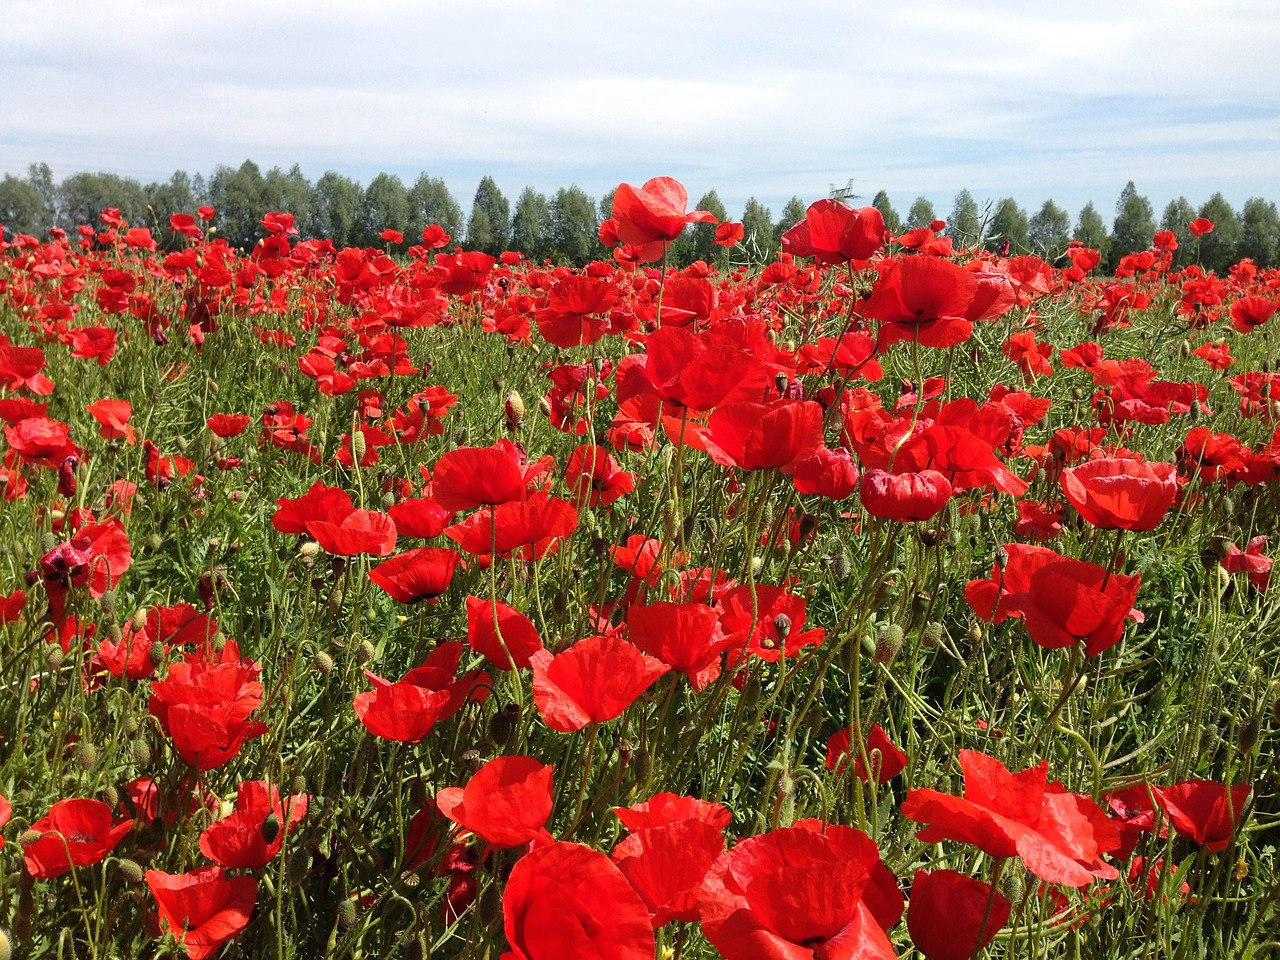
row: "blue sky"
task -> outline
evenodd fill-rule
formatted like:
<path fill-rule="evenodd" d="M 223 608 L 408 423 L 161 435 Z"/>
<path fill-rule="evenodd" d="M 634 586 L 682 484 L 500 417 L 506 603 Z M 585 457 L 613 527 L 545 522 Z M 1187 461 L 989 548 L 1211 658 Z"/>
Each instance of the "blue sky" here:
<path fill-rule="evenodd" d="M 0 173 L 24 174 L 31 161 L 48 162 L 58 178 L 80 170 L 108 170 L 148 181 L 252 159 L 264 169 L 298 163 L 312 180 L 331 168 L 365 182 L 382 169 L 410 181 L 422 171 L 444 178 L 466 210 L 480 177 L 491 174 L 511 200 L 527 185 L 546 192 L 575 183 L 596 198 L 618 184 L 666 174 L 683 180 L 692 199 L 714 187 L 733 217 L 753 194 L 777 213 L 792 194 L 810 202 L 850 179 L 867 199 L 883 188 L 903 214 L 916 195 L 927 195 L 944 217 L 957 190 L 967 187 L 979 201 L 1011 196 L 1033 211 L 1050 196 L 1073 215 L 1090 199 L 1109 220 L 1121 187 L 1131 178 L 1157 209 L 1181 194 L 1197 205 L 1219 190 L 1238 208 L 1251 195 L 1280 201 L 1280 76 L 1273 55 L 1280 46 L 1280 6 L 1248 0 L 969 4 L 928 0 L 903 3 L 650 0 L 646 3 L 470 0 L 466 3 L 189 0 L 0 0 L 0 48 L 5 94 L 0 103 Z"/>

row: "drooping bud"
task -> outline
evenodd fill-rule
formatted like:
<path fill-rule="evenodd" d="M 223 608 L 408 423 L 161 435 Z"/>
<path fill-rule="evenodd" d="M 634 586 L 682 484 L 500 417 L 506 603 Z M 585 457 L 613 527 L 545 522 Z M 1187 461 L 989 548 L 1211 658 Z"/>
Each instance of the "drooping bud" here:
<path fill-rule="evenodd" d="M 876 639 L 872 661 L 876 665 L 888 665 L 894 662 L 902 649 L 904 633 L 902 627 L 896 624 L 889 624 L 880 628 Z"/>
<path fill-rule="evenodd" d="M 261 835 L 265 843 L 272 844 L 279 834 L 281 827 L 281 821 L 277 814 L 272 811 L 264 820 L 260 830 Z"/>
<path fill-rule="evenodd" d="M 133 883 L 140 883 L 144 878 L 144 874 L 140 865 L 136 862 L 130 859 L 124 858 L 120 858 L 115 861 L 116 869 L 126 881 Z"/>

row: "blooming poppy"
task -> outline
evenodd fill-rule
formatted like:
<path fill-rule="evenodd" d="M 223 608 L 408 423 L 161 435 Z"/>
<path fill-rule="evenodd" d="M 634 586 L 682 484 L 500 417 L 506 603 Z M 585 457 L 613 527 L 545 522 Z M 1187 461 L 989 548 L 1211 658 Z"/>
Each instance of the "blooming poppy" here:
<path fill-rule="evenodd" d="M 686 819 L 637 830 L 616 845 L 610 857 L 644 902 L 650 913 L 652 925 L 655 929 L 672 921 L 696 921 L 698 917 L 698 897 L 701 885 L 709 870 L 725 849 L 722 830 L 702 819 Z"/>
<path fill-rule="evenodd" d="M 502 902 L 503 925 L 512 960 L 654 960 L 655 941 L 648 908 L 624 876 L 606 855 L 577 843 L 557 842 L 532 850 L 515 864 L 505 887 Z"/>
<path fill-rule="evenodd" d="M 799 494 L 816 495 L 837 501 L 846 499 L 856 491 L 859 477 L 857 467 L 850 452 L 842 448 L 820 447 L 808 456 L 797 459 L 790 468 L 793 484 Z"/>
<path fill-rule="evenodd" d="M 79 359 L 93 359 L 100 366 L 104 366 L 112 360 L 116 353 L 117 345 L 117 332 L 109 327 L 87 327 L 75 330 L 71 335 L 72 357 Z"/>
<path fill-rule="evenodd" d="M 879 518 L 908 522 L 925 521 L 938 514 L 950 500 L 953 490 L 946 476 L 936 470 L 928 469 L 917 471 L 891 473 L 881 469 L 870 469 L 863 473 L 859 488 L 860 501 L 868 513 Z"/>
<path fill-rule="evenodd" d="M 282 798 L 276 786 L 265 781 L 243 781 L 238 785 L 234 811 L 228 816 L 214 822 L 201 833 L 199 842 L 201 853 L 221 866 L 231 869 L 260 869 L 278 855 L 288 833 L 294 830 L 307 813 L 309 796 L 300 794 Z M 268 827 L 267 821 L 272 815 L 277 819 L 274 830 Z"/>
<path fill-rule="evenodd" d="M 971 273 L 943 258 L 912 256 L 893 259 L 882 263 L 871 293 L 861 305 L 860 311 L 865 318 L 881 321 L 877 347 L 882 352 L 899 340 L 919 342 L 923 346 L 939 348 L 951 347 L 968 339 L 972 332 L 972 322 L 965 316 L 979 289 L 979 282 Z"/>
<path fill-rule="evenodd" d="M 1158 525 L 1177 498 L 1178 490 L 1175 464 L 1153 463 L 1132 459 L 1107 458 L 1094 460 L 1062 471 L 1060 482 L 1064 495 L 1087 523 L 1100 529 L 1119 529 L 1133 531 L 1149 531 Z"/>
<path fill-rule="evenodd" d="M 1120 874 L 1098 857 L 1119 847 L 1120 832 L 1091 799 L 1048 786 L 1046 761 L 1015 774 L 994 758 L 968 749 L 959 751 L 959 762 L 964 774 L 964 797 L 957 797 L 929 789 L 911 789 L 901 807 L 904 817 L 926 825 L 916 836 L 927 844 L 949 839 L 972 844 L 994 858 L 1020 857 L 1030 871 L 1047 882 L 1080 887 L 1098 877 L 1115 880 Z"/>
<path fill-rule="evenodd" d="M 741 650 L 770 663 L 795 656 L 806 646 L 822 644 L 826 632 L 820 627 L 805 630 L 806 604 L 804 598 L 790 593 L 778 586 L 757 584 L 733 587 L 722 594 L 717 604 L 721 613 L 721 626 L 726 635 L 727 649 L 734 651 Z"/>
<path fill-rule="evenodd" d="M 557 656 L 546 650 L 537 650 L 530 658 L 533 674 L 533 690 L 535 703 L 548 728 L 562 732 L 579 730 L 594 722 L 604 722 L 620 716 L 643 691 L 672 668 L 656 658 L 645 656 L 633 645 L 618 637 L 594 636 L 583 639 Z"/>
<path fill-rule="evenodd" d="M 1166 787 L 1153 786 L 1151 790 L 1156 802 L 1164 812 L 1178 834 L 1193 840 L 1211 852 L 1221 851 L 1229 845 L 1252 792 L 1252 786 L 1245 783 L 1229 786 L 1211 780 L 1192 780 Z"/>
<path fill-rule="evenodd" d="M 317 480 L 301 498 L 283 498 L 276 501 L 277 508 L 272 518 L 272 524 L 279 532 L 289 534 L 309 533 L 308 526 L 313 521 L 339 522 L 355 509 L 347 492 L 339 488 L 328 487 Z"/>
<path fill-rule="evenodd" d="M 529 666 L 531 656 L 544 647 L 533 621 L 513 607 L 501 601 L 483 599 L 469 595 L 466 599 L 467 637 L 470 647 L 499 669 L 508 670 Z"/>
<path fill-rule="evenodd" d="M 372 734 L 381 738 L 401 742 L 417 743 L 427 735 L 437 722 L 452 717 L 468 698 L 484 700 L 488 676 L 482 672 L 474 671 L 460 678 L 455 676 L 464 646 L 456 641 L 437 644 L 420 666 L 409 671 L 398 681 L 389 681 L 366 670 L 365 675 L 375 689 L 355 695 L 353 708 L 362 725 Z"/>
<path fill-rule="evenodd" d="M 246 875 L 228 877 L 221 866 L 205 866 L 179 875 L 156 870 L 146 870 L 145 879 L 156 901 L 161 929 L 177 939 L 192 960 L 203 960 L 210 957 L 248 925 L 257 898 L 257 879 Z"/>
<path fill-rule="evenodd" d="M 1269 584 L 1273 559 L 1264 555 L 1262 551 L 1269 538 L 1265 534 L 1249 540 L 1245 550 L 1241 550 L 1233 544 L 1228 544 L 1226 555 L 1221 558 L 1219 565 L 1229 573 L 1246 573 L 1253 586 L 1261 592 L 1265 592 Z M 3 598 L 0 598 L 0 610 L 3 606 Z M 0 622 L 3 622 L 3 615 L 0 611 Z"/>
<path fill-rule="evenodd" d="M 327 552 L 342 556 L 368 554 L 384 557 L 393 551 L 397 537 L 395 525 L 388 515 L 379 512 L 355 509 L 338 522 L 314 520 L 307 523 L 307 530 Z"/>
<path fill-rule="evenodd" d="M 682 184 L 670 177 L 658 177 L 649 180 L 638 189 L 627 183 L 620 184 L 614 192 L 611 216 L 618 240 L 624 244 L 640 247 L 654 243 L 668 243 L 678 238 L 687 224 L 705 222 L 716 223 L 716 217 L 707 211 L 699 210 L 687 212 L 688 195 Z"/>
<path fill-rule="evenodd" d="M 460 557 L 457 552 L 446 548 L 421 547 L 400 553 L 370 569 L 368 578 L 399 603 L 410 604 L 425 600 L 433 603 L 448 588 Z"/>
<path fill-rule="evenodd" d="M 521 846 L 546 833 L 544 826 L 553 809 L 553 768 L 542 764 L 531 756 L 499 756 L 485 763 L 462 788 L 450 787 L 439 790 L 435 798 L 438 809 L 443 815 L 496 848 Z"/>
<path fill-rule="evenodd" d="M 432 495 L 441 506 L 452 512 L 467 510 L 484 505 L 494 505 L 523 499 L 525 490 L 523 466 L 515 446 L 507 441 L 500 441 L 493 446 L 484 448 L 460 447 L 445 454 L 439 459 L 432 472 Z"/>
<path fill-rule="evenodd" d="M 894 778 L 906 768 L 907 756 L 891 742 L 887 734 L 879 724 L 874 724 L 865 744 L 865 751 L 877 783 L 883 784 Z M 853 774 L 865 781 L 871 779 L 863 760 L 861 748 L 853 745 L 852 736 L 856 729 L 852 726 L 836 732 L 828 738 L 825 765 L 827 769 L 839 773 L 845 771 L 847 758 L 851 756 L 854 760 Z"/>
<path fill-rule="evenodd" d="M 645 605 L 635 604 L 627 611 L 627 635 L 630 642 L 640 650 L 653 656 L 690 678 L 695 691 L 701 691 L 720 674 L 723 652 L 735 642 L 725 635 L 720 627 L 718 610 L 701 603 L 685 603 L 655 602 Z"/>
<path fill-rule="evenodd" d="M 1264 323 L 1280 309 L 1280 301 L 1268 298 L 1256 296 L 1241 297 L 1233 303 L 1230 310 L 1233 326 L 1239 333 L 1248 333 Z"/>
<path fill-rule="evenodd" d="M 912 942 L 928 960 L 969 960 L 982 950 L 1008 922 L 1012 907 L 1007 897 L 984 882 L 952 870 L 927 871 L 918 868 L 912 881 L 907 923 Z"/>
<path fill-rule="evenodd" d="M 722 831 L 732 820 L 732 812 L 721 804 L 693 797 L 683 796 L 668 792 L 661 792 L 644 801 L 627 807 L 615 808 L 614 813 L 628 830 L 635 831 L 658 827 L 675 822 L 694 819 L 701 820 Z"/>
<path fill-rule="evenodd" d="M 718 246 L 732 248 L 742 241 L 745 234 L 743 223 L 726 221 L 717 225 L 714 236 L 713 243 Z"/>
<path fill-rule="evenodd" d="M 132 413 L 132 405 L 126 400 L 102 399 L 84 407 L 99 423 L 99 436 L 105 439 L 124 439 L 129 445 L 137 442 L 133 426 L 129 423 Z"/>
<path fill-rule="evenodd" d="M 219 662 L 185 661 L 171 664 L 167 678 L 153 682 L 148 707 L 183 760 L 202 771 L 219 767 L 235 756 L 246 742 L 267 732 L 267 725 L 247 718 L 261 704 L 264 688 L 257 678 L 262 669 L 252 662 L 232 659 Z"/>
<path fill-rule="evenodd" d="M 453 517 L 453 512 L 445 509 L 434 497 L 422 497 L 403 500 L 391 506 L 388 512 L 395 524 L 398 537 L 430 539 L 440 535 Z"/>
<path fill-rule="evenodd" d="M 478 510 L 465 520 L 446 528 L 443 535 L 453 540 L 466 552 L 479 556 L 489 555 L 494 550 L 499 556 L 518 555 L 523 559 L 536 560 L 545 555 L 554 542 L 571 534 L 578 526 L 578 512 L 569 502 L 540 491 L 526 500 L 505 502 L 489 510 Z"/>
<path fill-rule="evenodd" d="M 1188 223 L 1188 227 L 1193 237 L 1200 237 L 1212 232 L 1215 226 L 1214 222 L 1204 217 L 1198 217 Z"/>
<path fill-rule="evenodd" d="M 803 220 L 799 221 L 781 236 L 782 250 L 795 256 L 812 257 L 818 262 L 831 264 L 867 260 L 886 242 L 889 236 L 882 213 L 874 207 L 855 209 L 837 200 L 825 198 L 810 205 Z"/>
<path fill-rule="evenodd" d="M 787 473 L 796 462 L 812 455 L 823 445 L 823 409 L 814 401 L 779 399 L 765 403 L 740 402 L 720 404 L 711 415 L 702 438 L 708 455 L 717 463 L 746 470 L 778 468 Z"/>
<path fill-rule="evenodd" d="M 576 448 L 570 455 L 565 467 L 565 482 L 574 495 L 574 502 L 580 506 L 609 506 L 635 489 L 635 479 L 629 472 L 624 471 L 607 449 L 595 445 L 583 445 Z"/>
<path fill-rule="evenodd" d="M 111 808 L 105 802 L 91 799 L 72 798 L 55 802 L 46 815 L 32 824 L 29 832 L 39 834 L 39 838 L 23 845 L 22 853 L 29 876 L 41 879 L 55 878 L 68 872 L 72 867 L 95 864 L 106 858 L 132 828 L 134 822 L 131 818 L 114 824 Z"/>

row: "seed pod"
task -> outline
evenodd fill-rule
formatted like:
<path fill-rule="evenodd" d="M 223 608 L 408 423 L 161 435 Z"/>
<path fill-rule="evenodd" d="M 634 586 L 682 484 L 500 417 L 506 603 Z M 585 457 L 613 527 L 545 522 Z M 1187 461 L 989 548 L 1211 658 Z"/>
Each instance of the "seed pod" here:
<path fill-rule="evenodd" d="M 903 645 L 904 632 L 901 626 L 894 624 L 889 624 L 884 626 L 879 630 L 874 647 L 872 662 L 878 665 L 887 665 L 892 664 L 900 653 Z"/>
<path fill-rule="evenodd" d="M 118 809 L 120 801 L 119 790 L 113 785 L 109 785 L 104 791 L 103 797 L 108 806 L 112 809 L 113 813 Z"/>
<path fill-rule="evenodd" d="M 976 647 L 982 643 L 984 636 L 984 632 L 982 627 L 979 623 L 975 622 L 970 625 L 967 635 L 967 638 L 970 645 Z"/>
<path fill-rule="evenodd" d="M 837 579 L 842 581 L 848 578 L 852 572 L 852 560 L 849 554 L 842 546 L 833 559 L 832 570 Z"/>
<path fill-rule="evenodd" d="M 118 645 L 123 642 L 123 632 L 121 627 L 118 623 L 112 622 L 107 625 L 107 632 L 109 640 L 113 643 Z"/>
<path fill-rule="evenodd" d="M 356 923 L 358 918 L 357 905 L 355 900 L 348 897 L 339 904 L 337 920 L 339 928 L 345 931 L 351 929 Z"/>
<path fill-rule="evenodd" d="M 488 738 L 498 747 L 506 745 L 514 734 L 516 727 L 515 720 L 504 710 L 495 714 L 490 718 L 487 729 Z"/>
<path fill-rule="evenodd" d="M 376 658 L 376 649 L 373 643 L 366 638 L 360 642 L 358 649 L 358 658 L 362 664 L 367 664 L 373 662 Z"/>
<path fill-rule="evenodd" d="M 141 737 L 132 741 L 131 746 L 131 751 L 134 764 L 139 768 L 145 769 L 150 766 L 152 759 L 152 751 L 149 743 L 146 738 Z"/>
<path fill-rule="evenodd" d="M 1257 714 L 1249 717 L 1241 727 L 1238 734 L 1237 749 L 1242 754 L 1250 754 L 1256 746 L 1260 733 L 1260 724 Z"/>
<path fill-rule="evenodd" d="M 98 750 L 92 742 L 82 740 L 77 743 L 73 754 L 75 762 L 81 770 L 88 771 L 95 767 L 98 757 Z"/>
<path fill-rule="evenodd" d="M 384 492 L 380 500 L 380 506 L 383 511 L 387 511 L 397 503 L 394 491 L 389 490 Z"/>
<path fill-rule="evenodd" d="M 489 883 L 482 889 L 477 905 L 478 915 L 483 928 L 491 928 L 502 916 L 502 891 L 497 883 Z"/>
<path fill-rule="evenodd" d="M 51 671 L 56 671 L 61 667 L 65 660 L 65 654 L 58 644 L 49 644 L 45 646 L 44 655 L 44 661 L 47 669 Z"/>
<path fill-rule="evenodd" d="M 941 643 L 945 634 L 944 628 L 942 624 L 936 621 L 930 621 L 922 628 L 920 637 L 921 645 L 927 648 L 937 648 Z"/>
<path fill-rule="evenodd" d="M 56 549 L 59 545 L 59 541 L 56 535 L 51 532 L 46 532 L 40 535 L 39 542 L 41 553 L 46 554 Z"/>
<path fill-rule="evenodd" d="M 322 675 L 327 676 L 333 671 L 335 664 L 333 657 L 327 651 L 320 651 L 315 654 L 312 661 L 314 669 Z"/>

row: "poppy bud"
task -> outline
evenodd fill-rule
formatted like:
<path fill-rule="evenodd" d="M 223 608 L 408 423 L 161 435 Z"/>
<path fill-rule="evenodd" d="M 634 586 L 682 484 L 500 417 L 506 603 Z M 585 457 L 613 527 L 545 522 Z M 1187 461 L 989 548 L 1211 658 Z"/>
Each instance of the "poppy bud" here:
<path fill-rule="evenodd" d="M 1022 868 L 1020 861 L 1013 859 L 1007 861 L 999 883 L 1001 891 L 1010 902 L 1016 904 L 1020 902 L 1025 892 L 1025 872 Z"/>
<path fill-rule="evenodd" d="M 146 768 L 150 766 L 152 759 L 152 751 L 148 740 L 144 738 L 139 738 L 132 741 L 131 746 L 131 753 L 134 764 L 139 768 Z"/>
<path fill-rule="evenodd" d="M 292 887 L 297 887 L 306 877 L 310 871 L 312 858 L 310 850 L 305 847 L 295 847 L 289 854 L 286 860 L 286 868 L 285 872 L 286 882 Z"/>
<path fill-rule="evenodd" d="M 1219 507 L 1224 517 L 1229 518 L 1233 516 L 1235 512 L 1235 505 L 1232 499 L 1224 496 L 1219 503 Z"/>
<path fill-rule="evenodd" d="M 673 500 L 669 499 L 662 504 L 663 526 L 663 538 L 664 542 L 670 542 L 674 539 L 677 526 L 679 520 L 676 510 L 676 506 Z"/>
<path fill-rule="evenodd" d="M 60 646 L 56 644 L 49 644 L 45 647 L 44 656 L 44 661 L 47 669 L 51 671 L 55 671 L 59 669 L 65 660 L 65 655 Z"/>
<path fill-rule="evenodd" d="M 1209 723 L 1204 726 L 1201 732 L 1200 745 L 1200 752 L 1206 754 L 1210 752 L 1217 744 L 1220 737 L 1220 727 L 1215 723 Z"/>
<path fill-rule="evenodd" d="M 682 533 L 683 539 L 687 541 L 693 538 L 697 530 L 699 518 L 692 514 L 685 517 L 682 523 Z"/>
<path fill-rule="evenodd" d="M 131 738 L 135 737 L 141 728 L 141 724 L 137 717 L 132 715 L 125 718 L 123 729 L 126 737 Z"/>
<path fill-rule="evenodd" d="M 508 432 L 516 432 L 523 424 L 527 410 L 525 403 L 519 392 L 513 390 L 507 395 L 504 405 L 506 420 L 506 425 Z"/>
<path fill-rule="evenodd" d="M 362 430 L 357 429 L 351 436 L 351 446 L 353 459 L 358 464 L 362 462 L 367 452 L 367 440 Z"/>
<path fill-rule="evenodd" d="M 41 553 L 46 554 L 54 550 L 58 547 L 59 543 L 57 536 L 51 532 L 42 533 L 39 541 Z"/>
<path fill-rule="evenodd" d="M 354 926 L 358 919 L 356 902 L 353 898 L 347 897 L 339 905 L 337 915 L 337 922 L 340 929 L 348 930 Z"/>
<path fill-rule="evenodd" d="M 967 638 L 970 645 L 975 647 L 981 644 L 984 636 L 982 627 L 975 621 L 969 628 Z"/>
<path fill-rule="evenodd" d="M 74 752 L 74 758 L 76 763 L 82 770 L 87 771 L 91 770 L 96 764 L 98 757 L 98 752 L 96 746 L 90 742 L 86 741 L 79 741 L 76 745 Z"/>
<path fill-rule="evenodd" d="M 558 590 L 552 596 L 552 605 L 553 611 L 557 619 L 563 619 L 566 614 L 568 605 L 568 595 L 566 591 L 562 590 Z"/>
<path fill-rule="evenodd" d="M 281 822 L 278 816 L 273 811 L 264 820 L 260 830 L 261 835 L 265 843 L 272 844 L 279 834 L 281 827 Z"/>
<path fill-rule="evenodd" d="M 840 550 L 833 559 L 832 570 L 837 579 L 842 581 L 848 578 L 852 572 L 852 560 L 848 553 L 842 546 Z"/>
<path fill-rule="evenodd" d="M 136 862 L 130 859 L 124 858 L 120 858 L 115 861 L 116 870 L 129 882 L 134 883 L 140 883 L 144 878 L 144 874 L 140 865 Z"/>
<path fill-rule="evenodd" d="M 312 662 L 314 669 L 322 675 L 327 676 L 333 671 L 335 664 L 333 657 L 327 651 L 320 651 L 315 654 Z"/>
<path fill-rule="evenodd" d="M 359 661 L 363 664 L 367 664 L 373 662 L 376 658 L 376 649 L 373 643 L 367 639 L 362 639 L 359 644 L 357 654 Z"/>
<path fill-rule="evenodd" d="M 384 511 L 390 510 L 390 508 L 396 504 L 396 496 L 393 491 L 387 490 L 382 496 L 380 502 L 381 509 Z"/>
<path fill-rule="evenodd" d="M 156 640 L 151 645 L 148 652 L 148 657 L 153 666 L 158 667 L 164 663 L 167 655 L 164 645 L 162 641 Z"/>
<path fill-rule="evenodd" d="M 498 884 L 490 883 L 485 886 L 480 895 L 477 906 L 480 923 L 486 928 L 490 927 L 502 917 L 502 891 Z"/>
<path fill-rule="evenodd" d="M 549 418 L 553 411 L 552 405 L 549 399 L 544 396 L 539 400 L 539 412 L 545 417 Z"/>
<path fill-rule="evenodd" d="M 123 641 L 123 631 L 119 624 L 113 622 L 108 625 L 107 630 L 109 640 L 118 645 Z"/>
<path fill-rule="evenodd" d="M 301 774 L 296 774 L 291 781 L 290 793 L 295 794 L 304 794 L 308 792 L 307 787 L 307 781 L 305 775 Z"/>
<path fill-rule="evenodd" d="M 117 599 L 115 591 L 107 588 L 99 599 L 99 605 L 102 612 L 109 617 L 115 613 L 117 606 Z"/>
<path fill-rule="evenodd" d="M 17 841 L 20 846 L 25 847 L 30 845 L 40 840 L 44 835 L 42 831 L 33 829 L 28 829 L 18 836 Z"/>
<path fill-rule="evenodd" d="M 146 540 L 146 548 L 148 552 L 153 553 L 158 551 L 162 548 L 164 541 L 162 537 L 158 534 L 153 534 Z"/>
<path fill-rule="evenodd" d="M 112 810 L 114 814 L 119 806 L 120 798 L 118 789 L 113 785 L 109 785 L 104 791 L 103 796 L 104 800 Z"/>
<path fill-rule="evenodd" d="M 504 709 L 493 715 L 489 722 L 487 731 L 489 739 L 497 746 L 501 747 L 509 742 L 515 731 L 518 718 L 518 710 L 514 717 Z"/>
<path fill-rule="evenodd" d="M 894 624 L 889 624 L 879 629 L 874 647 L 872 662 L 878 665 L 888 665 L 894 662 L 902 649 L 904 632 L 901 626 Z"/>
<path fill-rule="evenodd" d="M 920 638 L 922 646 L 929 648 L 937 648 L 941 643 L 945 634 L 944 628 L 942 624 L 936 621 L 930 621 L 922 628 Z"/>
<path fill-rule="evenodd" d="M 1184 339 L 1179 346 L 1179 354 L 1181 358 L 1186 359 L 1191 355 L 1192 349 L 1190 341 Z"/>
<path fill-rule="evenodd" d="M 1256 745 L 1260 734 L 1259 718 L 1253 714 L 1240 729 L 1238 734 L 1237 747 L 1239 753 L 1244 754 L 1251 753 Z"/>
<path fill-rule="evenodd" d="M 774 628 L 780 639 L 784 641 L 790 633 L 792 626 L 792 620 L 786 613 L 780 613 L 775 617 L 773 622 Z"/>
<path fill-rule="evenodd" d="M 10 960 L 12 953 L 12 948 L 10 940 L 7 933 L 2 929 L 0 929 L 0 960 Z"/>

